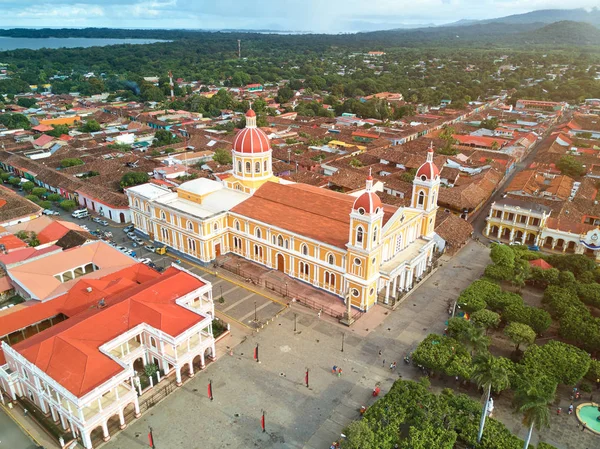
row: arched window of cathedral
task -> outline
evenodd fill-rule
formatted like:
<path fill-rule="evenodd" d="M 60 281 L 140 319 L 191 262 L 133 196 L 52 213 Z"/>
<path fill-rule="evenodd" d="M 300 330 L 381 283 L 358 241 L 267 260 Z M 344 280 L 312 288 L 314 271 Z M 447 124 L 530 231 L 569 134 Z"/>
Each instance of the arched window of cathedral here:
<path fill-rule="evenodd" d="M 246 173 L 251 173 L 251 166 L 250 162 L 246 162 Z"/>
<path fill-rule="evenodd" d="M 336 278 L 335 274 L 332 273 L 330 277 L 330 282 L 329 282 L 331 286 L 335 287 L 336 283 Z"/>
<path fill-rule="evenodd" d="M 289 249 L 289 240 L 287 239 L 285 239 L 285 249 Z"/>
<path fill-rule="evenodd" d="M 329 253 L 327 257 L 328 264 L 333 265 L 335 264 L 335 258 L 333 254 Z"/>
<path fill-rule="evenodd" d="M 418 203 L 417 201 L 418 206 L 423 207 L 425 198 L 425 195 L 423 191 L 420 191 L 418 195 Z"/>
<path fill-rule="evenodd" d="M 166 220 L 166 215 L 164 211 L 161 211 L 161 218 L 162 220 Z"/>
<path fill-rule="evenodd" d="M 213 226 L 214 233 L 215 231 L 216 233 L 219 229 L 219 223 L 217 222 L 215 222 Z"/>
<path fill-rule="evenodd" d="M 134 205 L 135 208 L 139 209 L 140 207 L 140 203 L 138 199 L 136 199 Z"/>
<path fill-rule="evenodd" d="M 238 161 L 238 172 L 241 173 L 242 173 L 242 162 L 240 161 Z"/>
<path fill-rule="evenodd" d="M 304 255 L 308 255 L 308 248 L 306 244 L 302 244 L 301 249 L 301 253 Z"/>
<path fill-rule="evenodd" d="M 284 243 L 283 238 L 280 234 L 277 238 L 277 245 L 281 247 L 283 247 Z"/>
<path fill-rule="evenodd" d="M 363 228 L 359 226 L 357 229 L 356 240 L 358 244 L 362 245 L 363 241 Z"/>
<path fill-rule="evenodd" d="M 268 163 L 266 159 L 263 164 L 264 168 L 263 171 L 266 172 L 268 171 Z"/>
<path fill-rule="evenodd" d="M 324 277 L 325 284 L 329 284 L 330 282 L 330 273 L 326 271 L 325 274 L 325 279 Z"/>
<path fill-rule="evenodd" d="M 257 227 L 255 231 L 255 236 L 260 239 L 262 238 L 262 236 L 261 229 Z"/>
<path fill-rule="evenodd" d="M 238 220 L 235 220 L 234 222 L 234 226 L 235 230 L 239 231 L 240 229 L 240 224 Z"/>
<path fill-rule="evenodd" d="M 260 173 L 260 162 L 256 162 L 255 165 L 255 173 Z"/>
<path fill-rule="evenodd" d="M 189 221 L 187 223 L 188 230 L 193 231 L 194 227 L 193 226 L 193 222 Z"/>
<path fill-rule="evenodd" d="M 150 205 L 148 204 L 146 204 L 146 212 L 149 213 L 150 213 Z"/>
<path fill-rule="evenodd" d="M 377 226 L 375 226 L 373 232 L 373 242 L 377 242 L 377 236 L 378 230 Z"/>

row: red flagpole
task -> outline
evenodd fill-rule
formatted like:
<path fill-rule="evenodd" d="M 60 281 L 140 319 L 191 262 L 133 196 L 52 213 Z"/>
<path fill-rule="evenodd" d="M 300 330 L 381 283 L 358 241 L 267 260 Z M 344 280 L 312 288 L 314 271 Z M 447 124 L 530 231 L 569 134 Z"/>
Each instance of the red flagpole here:
<path fill-rule="evenodd" d="M 262 411 L 261 424 L 262 432 L 264 433 L 266 431 L 265 427 L 265 413 L 266 412 Z"/>
<path fill-rule="evenodd" d="M 208 389 L 208 396 L 211 401 L 213 401 L 212 383 L 212 380 L 209 380 Z"/>
<path fill-rule="evenodd" d="M 153 437 L 153 432 L 151 427 L 149 427 L 148 439 L 149 445 L 150 448 L 155 449 L 155 447 Z"/>
<path fill-rule="evenodd" d="M 254 352 L 254 358 L 258 363 L 259 361 L 259 345 L 257 342 Z"/>
<path fill-rule="evenodd" d="M 307 367 L 305 375 L 305 383 L 307 388 L 309 388 L 309 370 Z"/>

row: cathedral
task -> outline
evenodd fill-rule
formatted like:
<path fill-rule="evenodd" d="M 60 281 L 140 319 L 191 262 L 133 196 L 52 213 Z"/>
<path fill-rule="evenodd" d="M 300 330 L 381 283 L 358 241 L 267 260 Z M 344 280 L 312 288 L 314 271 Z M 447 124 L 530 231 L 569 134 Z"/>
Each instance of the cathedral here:
<path fill-rule="evenodd" d="M 158 245 L 165 245 L 171 251 L 207 265 L 222 254 L 232 253 L 337 295 L 341 301 L 351 300 L 351 306 L 364 312 L 379 301 L 386 302 L 412 287 L 415 280 L 420 278 L 431 264 L 435 248 L 434 229 L 440 183 L 439 170 L 433 162 L 433 148 L 429 148 L 426 161 L 417 171 L 413 184 L 412 199 L 409 207 L 397 207 L 383 204 L 375 191 L 372 176 L 366 177 L 364 190 L 348 194 L 288 181 L 275 177 L 272 171 L 272 152 L 268 136 L 256 125 L 256 115 L 252 109 L 246 113 L 246 127 L 236 135 L 232 150 L 233 169 L 231 175 L 223 180 L 198 179 L 182 183 L 175 193 L 162 186 L 149 183 L 126 189 L 135 228 Z"/>

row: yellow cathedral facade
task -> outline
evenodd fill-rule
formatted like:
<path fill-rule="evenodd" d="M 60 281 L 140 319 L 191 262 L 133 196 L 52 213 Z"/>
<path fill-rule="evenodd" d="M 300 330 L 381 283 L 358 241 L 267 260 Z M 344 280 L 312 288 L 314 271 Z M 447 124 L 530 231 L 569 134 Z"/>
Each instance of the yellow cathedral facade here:
<path fill-rule="evenodd" d="M 246 115 L 246 127 L 237 134 L 232 149 L 233 170 L 225 180 L 197 179 L 181 184 L 175 193 L 161 186 L 150 183 L 126 189 L 135 229 L 157 245 L 165 245 L 172 252 L 202 264 L 209 264 L 223 254 L 232 253 L 332 293 L 361 311 L 366 311 L 380 300 L 385 302 L 412 288 L 416 280 L 421 278 L 431 264 L 436 244 L 434 229 L 440 183 L 439 171 L 433 162 L 433 147 L 428 150 L 426 162 L 420 167 L 414 179 L 411 203 L 407 208 L 383 204 L 374 189 L 372 176 L 367 177 L 364 190 L 349 195 L 277 178 L 272 173 L 272 153 L 268 137 L 256 124 L 256 115 L 251 109 Z"/>

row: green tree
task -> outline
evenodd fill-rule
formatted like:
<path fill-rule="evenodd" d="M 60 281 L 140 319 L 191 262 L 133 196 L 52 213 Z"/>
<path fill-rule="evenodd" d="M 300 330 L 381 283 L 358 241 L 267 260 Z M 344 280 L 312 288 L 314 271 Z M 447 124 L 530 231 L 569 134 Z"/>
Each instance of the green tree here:
<path fill-rule="evenodd" d="M 490 255 L 491 259 L 496 265 L 514 268 L 515 262 L 515 253 L 508 245 L 498 244 L 492 244 Z"/>
<path fill-rule="evenodd" d="M 59 203 L 59 207 L 68 212 L 75 210 L 77 206 L 77 203 L 73 200 L 64 200 Z"/>
<path fill-rule="evenodd" d="M 542 346 L 534 345 L 530 345 L 525 352 L 523 364 L 535 370 L 546 374 L 558 382 L 567 385 L 575 385 L 585 376 L 589 369 L 591 364 L 591 356 L 583 350 L 571 345 L 554 340 L 552 340 Z"/>
<path fill-rule="evenodd" d="M 534 330 L 529 326 L 521 323 L 513 322 L 506 326 L 504 330 L 504 334 L 516 345 L 516 351 L 518 351 L 521 344 L 525 344 L 530 345 L 535 341 L 536 334 Z"/>
<path fill-rule="evenodd" d="M 39 204 L 40 200 L 40 198 L 34 195 L 27 195 L 24 197 L 28 200 L 37 204 Z"/>
<path fill-rule="evenodd" d="M 31 190 L 31 194 L 37 196 L 38 198 L 41 197 L 47 193 L 47 191 L 45 188 L 41 187 L 36 187 Z"/>
<path fill-rule="evenodd" d="M 471 355 L 475 355 L 477 353 L 481 353 L 487 350 L 490 343 L 490 339 L 485 334 L 484 330 L 476 326 L 472 326 L 468 331 L 464 341 L 467 346 L 471 348 Z"/>
<path fill-rule="evenodd" d="M 363 166 L 363 163 L 358 159 L 354 158 L 350 161 L 349 165 L 354 168 L 359 168 Z"/>
<path fill-rule="evenodd" d="M 438 151 L 441 154 L 448 155 L 452 155 L 457 154 L 457 151 L 453 149 L 453 145 L 456 143 L 456 139 L 454 138 L 454 134 L 456 133 L 455 129 L 451 126 L 445 125 L 440 133 L 439 137 L 444 140 L 444 144 L 443 148 Z"/>
<path fill-rule="evenodd" d="M 33 188 L 34 190 L 35 185 L 33 182 L 29 181 L 22 184 L 23 190 L 26 192 L 31 192 Z"/>
<path fill-rule="evenodd" d="M 353 421 L 345 430 L 343 434 L 347 437 L 341 441 L 341 448 L 346 449 L 378 449 L 375 443 L 375 436 L 373 431 L 366 420 L 361 420 L 357 421 Z"/>
<path fill-rule="evenodd" d="M 88 133 L 97 132 L 101 130 L 101 126 L 95 119 L 91 119 L 87 121 L 86 121 L 84 125 L 80 127 L 80 131 L 83 132 Z"/>
<path fill-rule="evenodd" d="M 507 369 L 500 362 L 489 353 L 485 353 L 476 357 L 473 362 L 473 371 L 472 380 L 477 384 L 479 388 L 483 389 L 486 399 L 482 411 L 477 441 L 481 442 L 487 414 L 487 408 L 491 394 L 492 389 L 496 392 L 500 392 L 510 386 Z"/>
<path fill-rule="evenodd" d="M 15 187 L 21 184 L 21 179 L 17 177 L 12 177 L 14 178 L 10 178 L 8 182 L 13 186 Z"/>
<path fill-rule="evenodd" d="M 171 145 L 181 142 L 181 138 L 173 135 L 170 131 L 166 130 L 157 130 L 154 136 L 153 145 L 160 147 Z"/>
<path fill-rule="evenodd" d="M 228 165 L 232 163 L 232 159 L 231 152 L 224 149 L 216 149 L 213 155 L 213 160 L 221 165 Z"/>
<path fill-rule="evenodd" d="M 37 104 L 37 100 L 34 98 L 22 97 L 18 99 L 17 104 L 18 105 L 26 108 L 30 108 L 35 105 Z"/>
<path fill-rule="evenodd" d="M 121 179 L 120 184 L 121 188 L 125 188 L 145 183 L 149 181 L 149 175 L 145 172 L 129 172 L 124 175 Z"/>
<path fill-rule="evenodd" d="M 564 176 L 565 175 L 576 178 L 582 176 L 586 173 L 586 169 L 574 156 L 568 155 L 563 155 L 559 160 L 556 166 L 561 172 Z"/>
<path fill-rule="evenodd" d="M 62 200 L 62 196 L 60 194 L 54 193 L 52 193 L 47 195 L 47 200 L 51 201 L 52 202 L 57 202 L 61 200 Z"/>
<path fill-rule="evenodd" d="M 66 125 L 52 125 L 53 129 L 49 131 L 46 132 L 46 134 L 54 137 L 57 138 L 64 134 L 64 135 L 68 135 L 69 131 L 69 127 Z"/>
<path fill-rule="evenodd" d="M 21 114 L 14 114 L 8 113 L 6 114 L 0 114 L 0 124 L 4 125 L 9 129 L 25 129 L 27 130 L 31 128 L 31 124 L 29 120 L 25 115 Z"/>
<path fill-rule="evenodd" d="M 524 423 L 529 426 L 528 434 L 525 441 L 524 449 L 528 449 L 534 426 L 539 431 L 550 426 L 550 418 L 549 403 L 554 399 L 555 391 L 549 395 L 535 388 L 529 388 L 518 392 L 514 399 L 517 404 L 517 411 L 524 414 Z"/>
<path fill-rule="evenodd" d="M 419 426 L 410 426 L 408 438 L 404 439 L 399 446 L 400 449 L 429 449 L 433 448 L 440 449 L 453 449 L 457 439 L 457 433 L 453 430 L 449 430 L 441 426 L 434 426 L 431 422 L 427 422 Z"/>
<path fill-rule="evenodd" d="M 486 333 L 491 328 L 497 327 L 500 322 L 500 315 L 497 313 L 487 309 L 482 309 L 475 312 L 471 315 L 471 320 L 477 325 L 485 329 L 486 329 Z"/>

